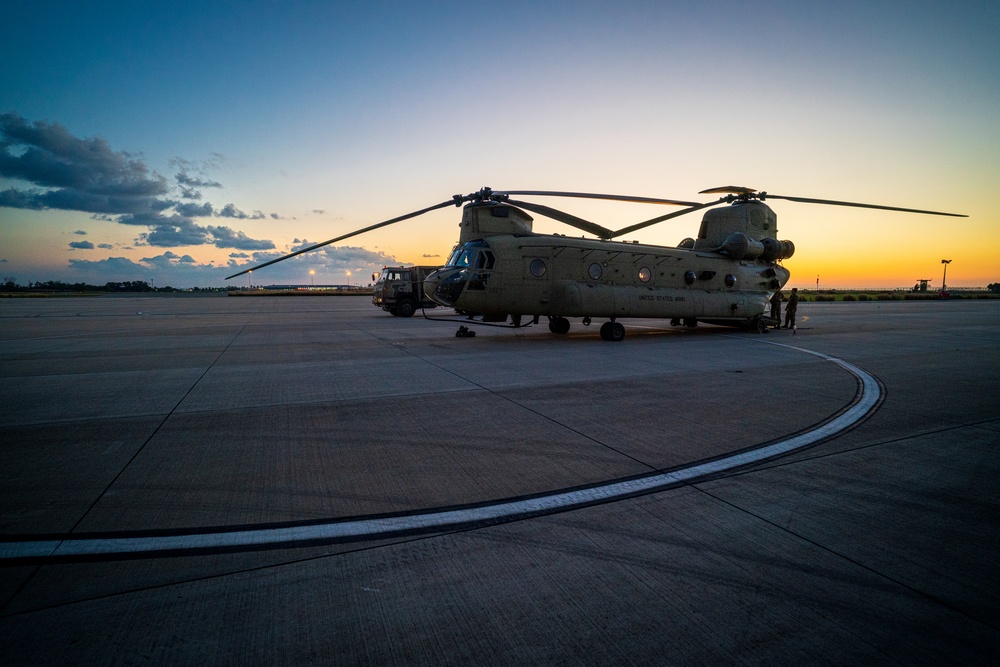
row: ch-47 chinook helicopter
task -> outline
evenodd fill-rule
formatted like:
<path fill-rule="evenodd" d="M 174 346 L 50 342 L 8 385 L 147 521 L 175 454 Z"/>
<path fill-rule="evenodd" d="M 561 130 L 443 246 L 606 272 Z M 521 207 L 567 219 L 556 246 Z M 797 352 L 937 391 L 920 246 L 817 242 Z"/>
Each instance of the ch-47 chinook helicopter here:
<path fill-rule="evenodd" d="M 551 332 L 564 335 L 570 329 L 569 317 L 580 318 L 588 326 L 595 317 L 608 320 L 600 328 L 602 340 L 622 341 L 626 333 L 618 318 L 667 318 L 674 325 L 696 326 L 698 322 L 737 326 L 764 332 L 770 322 L 765 314 L 771 295 L 786 284 L 791 274 L 780 263 L 795 252 L 792 242 L 777 239 L 776 213 L 763 202 L 769 199 L 959 217 L 963 215 L 923 210 L 769 194 L 744 187 L 727 186 L 705 190 L 699 194 L 723 194 L 721 198 L 706 203 L 619 195 L 525 190 L 496 191 L 487 188 L 333 238 L 229 276 L 227 280 L 312 250 L 446 207 L 464 205 L 459 240 L 446 265 L 425 278 L 425 294 L 439 304 L 481 317 L 481 321 L 520 327 L 527 317 L 534 323 L 547 316 Z M 511 195 L 584 198 L 678 206 L 682 209 L 616 231 L 547 206 L 513 199 Z M 613 240 L 644 228 L 707 207 L 696 239 L 685 239 L 676 248 Z M 532 218 L 526 211 L 549 217 L 598 238 L 533 233 Z"/>

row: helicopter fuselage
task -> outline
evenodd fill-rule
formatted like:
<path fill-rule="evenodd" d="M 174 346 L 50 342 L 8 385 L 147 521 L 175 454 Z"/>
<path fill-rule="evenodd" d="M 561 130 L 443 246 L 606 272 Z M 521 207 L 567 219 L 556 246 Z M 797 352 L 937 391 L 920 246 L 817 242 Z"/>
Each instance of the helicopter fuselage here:
<path fill-rule="evenodd" d="M 752 259 L 734 259 L 731 252 L 705 249 L 705 239 L 685 241 L 686 247 L 668 247 L 636 243 L 532 233 L 530 215 L 506 204 L 471 204 L 466 206 L 460 241 L 446 265 L 425 279 L 426 294 L 437 303 L 470 313 L 482 314 L 485 321 L 504 321 L 509 316 L 517 324 L 523 316 L 603 318 L 610 319 L 640 317 L 745 324 L 765 314 L 770 296 L 787 282 L 790 273 L 773 260 L 763 261 L 759 253 Z"/>

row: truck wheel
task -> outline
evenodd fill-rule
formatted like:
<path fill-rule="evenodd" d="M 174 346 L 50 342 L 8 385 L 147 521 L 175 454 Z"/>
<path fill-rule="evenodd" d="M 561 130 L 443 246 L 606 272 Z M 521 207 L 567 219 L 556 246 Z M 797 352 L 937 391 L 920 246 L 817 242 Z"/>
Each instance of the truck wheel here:
<path fill-rule="evenodd" d="M 414 313 L 416 308 L 414 303 L 409 300 L 400 300 L 396 306 L 396 314 L 401 317 L 407 318 L 412 316 Z"/>

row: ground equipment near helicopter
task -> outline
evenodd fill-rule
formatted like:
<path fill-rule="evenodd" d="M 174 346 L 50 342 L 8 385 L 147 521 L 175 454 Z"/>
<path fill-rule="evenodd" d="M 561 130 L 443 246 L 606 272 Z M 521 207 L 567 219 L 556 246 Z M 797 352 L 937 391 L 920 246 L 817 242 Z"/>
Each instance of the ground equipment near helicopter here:
<path fill-rule="evenodd" d="M 438 266 L 385 266 L 380 274 L 372 276 L 374 284 L 372 303 L 395 316 L 410 317 L 420 308 L 434 308 L 438 304 L 426 295 L 424 288 L 424 279 L 439 268 Z"/>
<path fill-rule="evenodd" d="M 743 187 L 727 186 L 705 190 L 699 194 L 723 194 L 721 198 L 705 203 L 631 196 L 566 192 L 483 189 L 316 244 L 227 277 L 232 278 L 348 238 L 452 205 L 464 207 L 459 240 L 447 264 L 424 278 L 425 294 L 437 303 L 480 316 L 483 322 L 508 322 L 519 328 L 527 317 L 536 324 L 543 315 L 553 333 L 564 334 L 570 329 L 569 317 L 581 317 L 585 326 L 595 318 L 607 319 L 600 331 L 603 340 L 621 341 L 626 332 L 618 317 L 668 318 L 674 325 L 696 326 L 698 322 L 739 326 L 762 332 L 773 322 L 765 315 L 771 295 L 786 284 L 790 274 L 780 263 L 795 252 L 792 242 L 778 239 L 775 212 L 763 202 L 768 199 L 962 217 L 958 214 L 830 200 L 774 195 Z M 511 195 L 584 198 L 680 206 L 680 210 L 616 230 L 540 204 L 512 199 Z M 626 234 L 706 207 L 697 238 L 669 247 L 612 240 Z M 592 238 L 534 233 L 528 210 L 598 237 Z"/>

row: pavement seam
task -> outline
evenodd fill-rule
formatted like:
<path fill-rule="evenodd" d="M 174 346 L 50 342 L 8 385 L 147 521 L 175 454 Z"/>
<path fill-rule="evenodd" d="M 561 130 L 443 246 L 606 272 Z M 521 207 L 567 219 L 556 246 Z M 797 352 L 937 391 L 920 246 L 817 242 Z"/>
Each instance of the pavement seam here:
<path fill-rule="evenodd" d="M 751 510 L 724 499 L 701 487 L 700 482 L 688 485 L 716 501 L 754 518 L 780 531 L 853 565 L 925 599 L 935 603 L 949 610 L 995 631 L 1000 631 L 1000 627 L 995 626 L 987 621 L 972 615 L 964 610 L 950 603 L 880 571 L 834 549 L 779 524 Z"/>
<path fill-rule="evenodd" d="M 83 512 L 73 526 L 66 532 L 69 534 L 75 531 L 80 524 L 89 514 L 104 496 L 138 457 L 187 397 L 252 322 L 260 311 L 259 307 L 249 318 L 225 347 L 199 377 L 192 384 L 171 410 L 166 414 L 148 437 L 114 477 Z M 34 571 L 22 581 L 9 597 L 0 607 L 0 613 L 29 584 L 40 569 L 40 565 L 35 567 Z"/>

